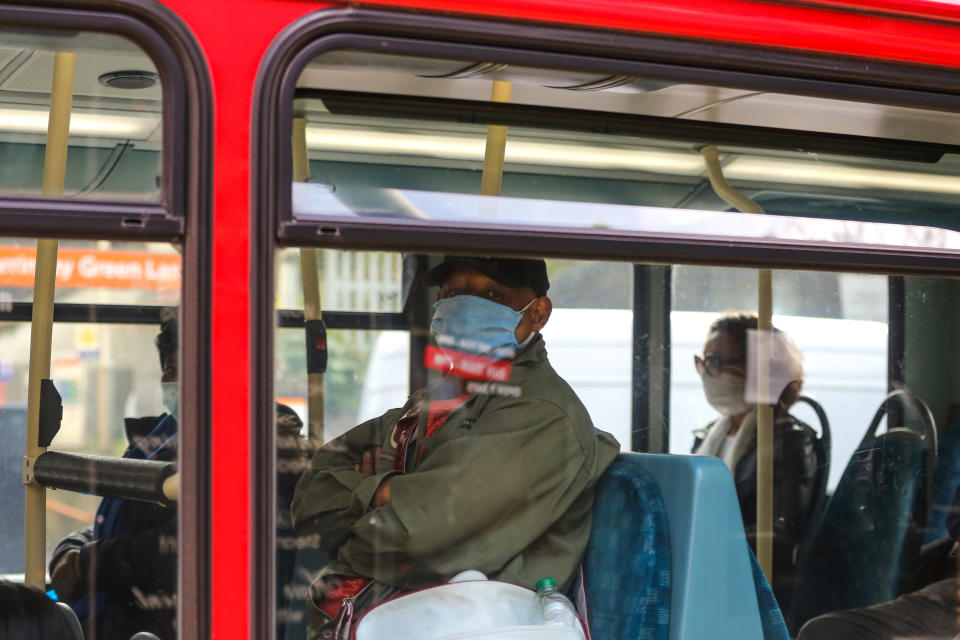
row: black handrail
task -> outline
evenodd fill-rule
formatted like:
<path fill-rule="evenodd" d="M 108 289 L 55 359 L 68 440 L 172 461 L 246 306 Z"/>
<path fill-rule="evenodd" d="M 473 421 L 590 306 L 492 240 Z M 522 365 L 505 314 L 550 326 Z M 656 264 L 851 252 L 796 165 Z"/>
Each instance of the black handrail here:
<path fill-rule="evenodd" d="M 124 499 L 168 504 L 169 500 L 163 495 L 163 482 L 176 472 L 174 463 L 126 458 L 121 458 L 49 451 L 38 456 L 33 467 L 33 475 L 40 485 L 51 488 Z"/>

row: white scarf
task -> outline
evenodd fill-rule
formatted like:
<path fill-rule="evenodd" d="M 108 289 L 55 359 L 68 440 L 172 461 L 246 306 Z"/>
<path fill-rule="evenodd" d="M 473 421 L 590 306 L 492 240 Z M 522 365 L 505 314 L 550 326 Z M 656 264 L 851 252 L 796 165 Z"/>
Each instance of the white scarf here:
<path fill-rule="evenodd" d="M 734 473 L 738 462 L 752 444 L 755 437 L 757 424 L 755 407 L 743 417 L 740 427 L 733 437 L 735 439 L 732 447 L 728 449 L 722 459 L 729 469 Z M 707 431 L 702 442 L 695 452 L 696 454 L 720 457 L 724 442 L 730 428 L 730 416 L 722 416 L 707 427 Z"/>

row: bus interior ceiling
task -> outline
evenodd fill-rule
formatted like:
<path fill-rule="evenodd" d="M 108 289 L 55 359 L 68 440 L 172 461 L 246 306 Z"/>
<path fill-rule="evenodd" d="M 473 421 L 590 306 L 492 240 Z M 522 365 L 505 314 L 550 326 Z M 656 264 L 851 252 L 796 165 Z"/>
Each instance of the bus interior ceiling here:
<path fill-rule="evenodd" d="M 67 49 L 78 54 L 74 86 L 70 144 L 67 160 L 65 197 L 95 197 L 138 201 L 156 199 L 159 186 L 159 163 L 161 144 L 161 87 L 155 64 L 144 51 L 125 38 L 108 34 L 76 32 L 67 41 L 61 35 L 0 30 L 0 160 L 0 187 L 6 194 L 35 193 L 40 189 L 54 52 Z"/>
<path fill-rule="evenodd" d="M 326 53 L 306 68 L 299 80 L 296 112 L 307 119 L 311 174 L 353 214 L 419 215 L 371 192 L 371 183 L 383 189 L 477 193 L 480 185 L 475 176 L 483 157 L 471 151 L 482 144 L 486 124 L 522 123 L 509 129 L 502 196 L 708 210 L 729 208 L 710 188 L 697 148 L 718 143 L 727 179 L 771 213 L 812 218 L 904 222 L 905 210 L 911 224 L 950 227 L 950 180 L 960 167 L 955 145 L 960 139 L 960 118 L 951 111 L 739 88 L 691 84 L 627 76 L 516 67 L 502 64 L 427 59 L 352 51 Z M 490 82 L 496 80 L 512 82 L 510 106 L 488 103 Z M 778 139 L 786 131 L 795 137 Z"/>

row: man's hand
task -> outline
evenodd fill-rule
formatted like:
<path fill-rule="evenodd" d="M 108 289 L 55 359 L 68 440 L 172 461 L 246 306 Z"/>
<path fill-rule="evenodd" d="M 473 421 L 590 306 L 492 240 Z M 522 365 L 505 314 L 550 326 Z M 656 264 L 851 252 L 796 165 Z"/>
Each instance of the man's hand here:
<path fill-rule="evenodd" d="M 381 446 L 376 448 L 366 450 L 362 455 L 361 463 L 353 465 L 356 471 L 369 475 L 376 475 L 381 472 L 380 465 L 380 461 L 382 450 Z"/>
<path fill-rule="evenodd" d="M 356 471 L 369 475 L 376 475 L 382 472 L 381 467 L 381 458 L 382 448 L 378 447 L 373 449 L 369 449 L 362 454 L 361 463 L 354 465 Z M 393 477 L 389 477 L 384 480 L 377 489 L 371 501 L 371 506 L 377 508 L 386 505 L 390 499 L 390 487 Z"/>
<path fill-rule="evenodd" d="M 71 549 L 62 555 L 55 566 L 51 575 L 51 583 L 59 598 L 68 601 L 76 600 L 79 595 L 82 579 L 80 574 L 79 555 L 79 549 Z"/>
<path fill-rule="evenodd" d="M 381 507 L 387 504 L 390 500 L 390 486 L 395 476 L 390 476 L 381 482 L 372 499 L 372 506 L 375 508 Z"/>

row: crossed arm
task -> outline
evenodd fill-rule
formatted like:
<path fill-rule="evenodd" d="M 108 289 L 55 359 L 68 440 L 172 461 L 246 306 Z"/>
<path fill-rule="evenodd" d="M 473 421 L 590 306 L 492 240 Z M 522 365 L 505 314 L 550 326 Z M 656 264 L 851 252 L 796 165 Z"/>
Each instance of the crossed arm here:
<path fill-rule="evenodd" d="M 384 453 L 384 422 L 380 419 L 363 424 L 321 450 L 298 484 L 293 504 L 294 525 L 299 533 L 318 532 L 325 551 L 351 567 L 357 573 L 398 587 L 413 588 L 441 580 L 469 567 L 493 574 L 529 546 L 557 521 L 590 482 L 585 466 L 585 449 L 564 411 L 545 402 L 538 411 L 516 411 L 509 405 L 484 413 L 468 434 L 447 441 L 434 449 L 413 474 L 402 474 L 382 468 L 392 465 L 392 452 Z M 395 422 L 388 413 L 386 425 Z"/>

